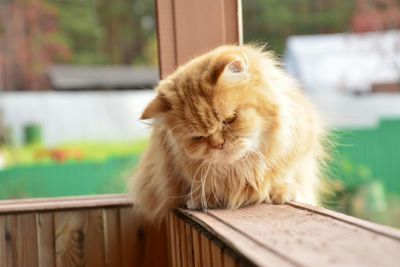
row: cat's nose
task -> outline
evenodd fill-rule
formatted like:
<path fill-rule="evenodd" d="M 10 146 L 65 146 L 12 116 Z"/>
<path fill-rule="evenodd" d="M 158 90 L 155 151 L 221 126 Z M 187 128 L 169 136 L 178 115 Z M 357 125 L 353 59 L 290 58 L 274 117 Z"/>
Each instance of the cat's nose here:
<path fill-rule="evenodd" d="M 208 143 L 211 148 L 216 149 L 223 149 L 224 143 L 225 141 L 221 133 L 214 133 L 208 137 Z"/>
<path fill-rule="evenodd" d="M 208 142 L 210 147 L 214 149 L 223 149 L 224 143 L 225 140 L 221 137 L 215 136 L 210 136 Z"/>
<path fill-rule="evenodd" d="M 223 142 L 216 144 L 212 145 L 212 148 L 217 149 L 223 149 L 224 142 Z"/>

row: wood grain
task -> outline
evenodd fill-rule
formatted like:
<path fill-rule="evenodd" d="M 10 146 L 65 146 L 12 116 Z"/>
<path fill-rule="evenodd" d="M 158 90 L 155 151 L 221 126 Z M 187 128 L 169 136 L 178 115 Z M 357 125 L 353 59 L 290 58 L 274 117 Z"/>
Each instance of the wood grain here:
<path fill-rule="evenodd" d="M 156 0 L 157 21 L 157 25 L 159 60 L 161 78 L 165 78 L 169 74 L 173 72 L 178 66 L 186 62 L 190 59 L 223 44 L 237 44 L 242 42 L 242 33 L 240 0 Z"/>
<path fill-rule="evenodd" d="M 344 217 L 331 211 L 327 212 L 320 208 L 306 207 L 299 204 L 275 205 L 262 204 L 248 207 L 233 211 L 221 210 L 210 210 L 206 213 L 182 210 L 186 216 L 202 226 L 216 238 L 235 251 L 236 256 L 243 257 L 258 266 L 397 266 L 400 261 L 400 243 L 397 237 L 399 230 L 382 228 L 369 223 Z M 225 253 L 224 255 L 224 265 L 226 265 Z M 380 252 L 384 250 L 384 255 Z"/>
<path fill-rule="evenodd" d="M 138 215 L 133 213 L 133 209 L 126 196 L 120 195 L 112 195 L 110 196 L 80 197 L 30 200 L 6 201 L 0 209 L 0 266 L 100 266 L 134 266 L 167 266 L 165 227 L 163 224 L 156 227 L 144 223 Z"/>
<path fill-rule="evenodd" d="M 16 252 L 17 256 L 16 265 L 19 266 L 33 266 L 31 267 L 39 266 L 38 253 L 38 247 L 37 230 L 35 222 L 36 220 L 35 214 L 21 214 L 17 216 L 17 227 L 13 229 L 17 231 L 13 233 L 16 238 L 16 243 L 17 247 Z"/>
<path fill-rule="evenodd" d="M 135 219 L 132 209 L 128 208 L 119 208 L 120 216 L 120 230 L 121 228 L 120 235 L 121 243 L 122 259 L 121 259 L 123 267 L 140 266 L 140 258 L 139 257 L 142 246 L 141 242 L 138 242 L 137 238 L 142 226 L 140 222 Z M 137 266 L 135 263 L 139 263 Z M 138 237 L 141 238 L 141 236 Z"/>
<path fill-rule="evenodd" d="M 100 195 L 94 196 L 72 197 L 55 198 L 35 199 L 9 200 L 4 200 L 0 201 L 0 214 L 23 212 L 52 211 L 56 211 L 75 209 L 92 208 L 109 207 L 117 207 L 121 206 L 128 207 L 132 205 L 128 197 L 125 195 L 117 194 L 119 195 Z"/>
<path fill-rule="evenodd" d="M 171 212 L 168 216 L 168 225 L 167 223 L 168 231 L 168 235 L 169 243 L 168 241 L 169 249 L 170 261 L 171 265 L 169 266 L 177 266 L 176 261 L 177 263 L 176 256 L 177 254 L 175 250 L 176 250 L 175 242 L 174 225 L 174 216 L 176 216 L 172 213 Z"/>
<path fill-rule="evenodd" d="M 203 266 L 202 263 L 202 255 L 201 246 L 201 242 L 200 238 L 201 238 L 200 234 L 197 229 L 193 228 L 192 229 L 192 235 L 193 245 L 194 261 L 194 265 L 195 267 L 199 267 Z"/>
<path fill-rule="evenodd" d="M 184 224 L 185 228 L 185 232 L 186 242 L 187 251 L 188 267 L 193 267 L 194 265 L 193 245 L 192 228 L 189 224 L 185 223 Z"/>
<path fill-rule="evenodd" d="M 387 236 L 387 237 L 396 239 L 400 241 L 400 231 L 391 227 L 386 226 L 374 223 L 354 217 L 344 214 L 332 211 L 321 207 L 309 205 L 297 202 L 291 202 L 287 204 L 296 208 L 306 210 L 323 216 L 332 218 L 336 220 L 345 222 L 370 231 L 374 232 L 378 234 Z"/>
<path fill-rule="evenodd" d="M 211 242 L 210 244 L 211 256 L 212 262 L 214 267 L 221 267 L 223 266 L 222 257 L 222 252 L 221 247 L 220 247 L 214 243 L 216 242 Z"/>
<path fill-rule="evenodd" d="M 44 267 L 50 267 L 55 266 L 56 262 L 55 261 L 55 246 L 54 242 L 55 238 L 54 223 L 54 217 L 52 213 L 36 213 L 36 222 L 38 237 L 38 248 L 39 266 Z"/>
<path fill-rule="evenodd" d="M 212 266 L 211 261 L 211 257 L 210 240 L 203 234 L 200 235 L 201 244 L 201 248 L 202 262 L 203 266 Z"/>
<path fill-rule="evenodd" d="M 247 237 L 235 229 L 227 226 L 224 222 L 219 220 L 210 215 L 210 210 L 207 214 L 200 212 L 183 210 L 183 212 L 206 229 L 216 238 L 233 250 L 239 255 L 245 258 L 251 259 L 256 265 L 263 266 L 282 266 L 286 267 L 291 266 L 298 266 L 295 264 L 287 261 L 286 258 L 267 249 L 261 244 Z M 268 258 L 268 264 L 265 263 L 265 258 Z"/>
<path fill-rule="evenodd" d="M 105 265 L 109 267 L 117 266 L 121 266 L 121 254 L 120 231 L 120 223 L 119 210 L 110 208 L 106 208 L 108 209 L 103 209 L 104 226 L 105 258 Z"/>
<path fill-rule="evenodd" d="M 18 249 L 17 242 L 17 215 L 6 215 L 5 217 L 4 215 L 5 221 L 5 228 L 6 250 L 4 254 L 6 257 L 6 266 L 16 266 L 18 262 L 17 259 L 17 247 Z"/>
<path fill-rule="evenodd" d="M 2 216 L 0 218 L 0 266 L 7 266 L 7 261 L 6 256 L 7 258 L 6 251 L 7 251 L 6 244 L 6 225 L 5 218 L 6 217 Z"/>
<path fill-rule="evenodd" d="M 223 253 L 223 266 L 226 267 L 234 267 L 238 266 L 238 262 L 236 258 L 230 253 L 226 250 L 224 250 Z"/>
<path fill-rule="evenodd" d="M 178 223 L 179 229 L 176 229 L 179 231 L 180 239 L 180 244 L 181 244 L 180 248 L 180 252 L 182 261 L 181 262 L 181 266 L 188 266 L 187 249 L 187 244 L 185 228 L 185 224 L 182 220 L 178 220 Z"/>

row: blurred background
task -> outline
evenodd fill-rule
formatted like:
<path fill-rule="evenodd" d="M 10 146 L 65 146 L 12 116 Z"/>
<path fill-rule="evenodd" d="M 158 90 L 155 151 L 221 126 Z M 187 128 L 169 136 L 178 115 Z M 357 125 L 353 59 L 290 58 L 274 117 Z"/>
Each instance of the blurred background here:
<path fill-rule="evenodd" d="M 158 81 L 157 47 L 154 0 L 0 0 L 0 199 L 118 193 L 125 191 L 125 178 L 130 175 L 147 144 L 148 127 L 138 121 L 141 112 L 155 93 L 151 90 Z M 400 228 L 400 0 L 242 0 L 244 43 L 266 43 L 281 57 L 288 72 L 302 82 L 305 91 L 324 115 L 334 145 L 332 160 L 328 167 L 328 175 L 333 181 L 334 194 L 327 197 L 325 205 L 337 211 Z"/>

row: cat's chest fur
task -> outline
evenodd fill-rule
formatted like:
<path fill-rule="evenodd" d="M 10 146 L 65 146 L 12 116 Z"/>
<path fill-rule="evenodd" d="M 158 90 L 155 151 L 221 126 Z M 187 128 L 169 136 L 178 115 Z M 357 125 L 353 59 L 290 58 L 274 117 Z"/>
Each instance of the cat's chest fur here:
<path fill-rule="evenodd" d="M 189 160 L 191 159 L 186 159 L 183 164 L 176 166 L 181 175 L 180 176 L 186 181 L 187 189 L 184 195 L 186 203 L 189 208 L 236 208 L 247 204 L 261 202 L 267 197 L 271 187 L 270 183 L 266 180 L 266 164 L 255 154 L 251 154 L 246 157 L 232 164 L 209 163 Z"/>

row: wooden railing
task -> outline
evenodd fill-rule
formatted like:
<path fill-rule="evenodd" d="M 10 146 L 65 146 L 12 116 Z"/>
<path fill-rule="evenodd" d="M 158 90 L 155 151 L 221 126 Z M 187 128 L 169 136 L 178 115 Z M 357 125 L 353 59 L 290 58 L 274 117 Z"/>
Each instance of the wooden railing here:
<path fill-rule="evenodd" d="M 289 203 L 285 205 L 270 205 L 264 204 L 248 207 L 233 211 L 221 210 L 210 210 L 206 213 L 197 211 L 179 210 L 170 216 L 168 221 L 169 243 L 172 266 L 399 266 L 400 260 L 400 231 L 358 219 L 321 208 L 297 203 Z"/>
<path fill-rule="evenodd" d="M 120 195 L 102 195 L 90 197 L 56 198 L 0 201 L 0 267 L 25 266 L 29 267 L 64 266 L 89 266 L 97 267 L 108 266 L 112 267 L 125 266 L 167 266 L 167 255 L 165 229 L 163 225 L 153 226 L 143 222 L 139 217 L 134 215 L 133 210 L 126 196 Z"/>
<path fill-rule="evenodd" d="M 84 266 L 95 267 L 108 266 L 112 267 L 125 266 L 171 266 L 175 267 L 206 266 L 363 266 L 398 266 L 400 259 L 400 231 L 320 208 L 296 203 L 289 203 L 285 205 L 255 205 L 232 211 L 224 210 L 193 211 L 181 209 L 171 213 L 165 224 L 153 225 L 143 222 L 134 212 L 126 196 L 120 195 L 99 196 L 89 197 L 0 201 L 0 266 Z"/>

